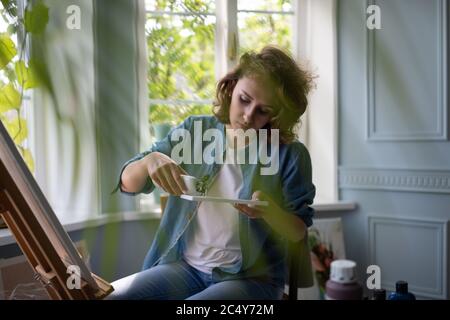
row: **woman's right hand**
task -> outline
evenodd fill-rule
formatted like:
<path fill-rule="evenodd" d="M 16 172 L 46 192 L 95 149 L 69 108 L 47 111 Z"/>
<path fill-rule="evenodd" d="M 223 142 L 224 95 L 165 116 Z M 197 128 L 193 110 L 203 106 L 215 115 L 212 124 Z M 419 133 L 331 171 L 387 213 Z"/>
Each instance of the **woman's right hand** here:
<path fill-rule="evenodd" d="M 159 186 L 165 191 L 171 194 L 179 196 L 184 193 L 187 189 L 183 180 L 180 175 L 184 174 L 188 174 L 178 165 L 171 158 L 164 154 L 159 152 L 153 152 L 146 156 L 146 163 L 148 174 L 154 183 Z"/>

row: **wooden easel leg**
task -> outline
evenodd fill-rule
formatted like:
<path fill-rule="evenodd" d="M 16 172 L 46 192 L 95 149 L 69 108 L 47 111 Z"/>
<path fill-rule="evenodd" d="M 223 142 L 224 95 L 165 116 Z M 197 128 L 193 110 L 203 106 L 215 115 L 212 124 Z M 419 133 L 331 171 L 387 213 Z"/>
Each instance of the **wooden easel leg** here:
<path fill-rule="evenodd" d="M 2 209 L 3 209 L 1 214 L 5 222 L 15 237 L 20 248 L 27 258 L 32 268 L 38 275 L 40 277 L 37 271 L 38 265 L 47 272 L 51 270 L 51 267 L 41 250 L 38 249 L 39 247 L 37 243 L 21 219 L 14 206 L 9 200 L 8 194 L 4 191 L 0 191 L 0 201 Z M 44 282 L 41 278 L 41 282 L 45 287 L 49 295 L 53 299 L 70 299 L 70 296 L 66 294 L 65 290 L 62 287 L 60 291 L 54 286 L 58 284 L 53 284 L 52 287 L 48 287 L 48 282 Z M 30 249 L 35 247 L 35 250 Z"/>
<path fill-rule="evenodd" d="M 102 299 L 114 290 L 110 284 L 96 276 L 92 275 L 98 287 L 94 288 L 81 278 L 81 288 L 71 290 L 67 287 L 66 282 L 68 276 L 66 267 L 69 262 L 64 262 L 64 257 L 61 257 L 54 247 L 50 239 L 41 225 L 26 207 L 24 212 L 20 212 L 19 208 L 9 194 L 7 190 L 1 188 L 0 193 L 0 213 L 8 227 L 14 235 L 20 248 L 27 258 L 31 266 L 36 272 L 36 279 L 40 280 L 45 287 L 49 295 L 53 299 L 76 299 L 80 300 L 93 299 Z"/>
<path fill-rule="evenodd" d="M 39 275 L 36 271 L 36 266 L 39 265 L 35 256 L 31 250 L 28 243 L 24 238 L 23 233 L 19 232 L 16 224 L 10 216 L 9 212 L 3 212 L 1 215 L 6 224 L 16 238 L 16 240 L 23 253 L 25 254 L 32 269 L 35 273 L 35 279 L 40 281 L 45 287 L 45 283 L 41 280 Z M 54 288 L 50 288 L 46 287 L 47 292 L 52 300 L 59 300 L 64 298 Z"/>

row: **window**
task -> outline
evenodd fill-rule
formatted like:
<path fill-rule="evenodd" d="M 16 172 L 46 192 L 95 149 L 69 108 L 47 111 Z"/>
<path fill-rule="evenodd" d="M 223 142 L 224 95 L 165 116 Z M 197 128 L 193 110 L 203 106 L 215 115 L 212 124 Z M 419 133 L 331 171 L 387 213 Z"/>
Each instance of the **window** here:
<path fill-rule="evenodd" d="M 214 1 L 174 1 L 157 0 L 146 2 L 147 8 L 146 31 L 148 58 L 149 119 L 151 123 L 167 123 L 171 125 L 178 124 L 190 114 L 202 114 L 209 113 L 215 85 L 214 64 L 214 33 L 216 21 Z"/>
<path fill-rule="evenodd" d="M 239 41 L 239 55 L 249 50 L 254 50 L 259 51 L 265 44 L 275 44 L 292 52 L 293 42 L 293 21 L 294 13 L 292 9 L 292 5 L 290 0 L 285 1 L 238 1 L 238 13 L 237 17 Z"/>
<path fill-rule="evenodd" d="M 200 1 L 186 0 L 146 0 L 146 32 L 148 59 L 149 121 L 151 125 L 166 123 L 173 125 L 181 122 L 190 114 L 210 114 L 215 91 L 216 80 L 231 68 L 240 54 L 248 50 L 258 50 L 267 44 L 274 44 L 292 50 L 292 22 L 293 12 L 291 8 L 290 0 L 273 0 L 255 4 L 255 1 L 244 0 L 224 1 L 204 0 Z M 228 43 L 220 46 L 220 40 L 225 38 Z"/>

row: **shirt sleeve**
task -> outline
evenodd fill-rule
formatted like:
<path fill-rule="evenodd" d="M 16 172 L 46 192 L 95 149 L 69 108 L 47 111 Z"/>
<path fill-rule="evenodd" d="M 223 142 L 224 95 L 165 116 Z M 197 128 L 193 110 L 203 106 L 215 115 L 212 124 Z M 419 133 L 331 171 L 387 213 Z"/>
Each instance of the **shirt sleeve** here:
<path fill-rule="evenodd" d="M 143 158 L 147 155 L 153 152 L 159 152 L 165 154 L 170 157 L 173 146 L 173 143 L 170 138 L 174 130 L 181 129 L 185 129 L 190 130 L 192 120 L 189 116 L 185 121 L 178 126 L 174 128 L 172 128 L 166 137 L 160 141 L 156 142 L 147 150 L 136 155 L 132 158 L 124 163 L 122 167 L 118 176 L 118 182 L 115 188 L 112 192 L 112 194 L 118 191 L 124 194 L 131 195 L 135 195 L 141 193 L 151 193 L 155 187 L 150 177 L 148 176 L 145 184 L 142 189 L 138 192 L 127 192 L 122 189 L 121 178 L 123 172 L 126 167 L 131 163 L 139 160 Z"/>
<path fill-rule="evenodd" d="M 316 191 L 316 189 L 312 181 L 312 169 L 310 156 L 308 151 L 303 144 L 299 144 L 299 147 L 294 148 L 295 151 L 289 160 L 284 170 L 282 177 L 283 193 L 285 200 L 285 204 L 288 211 L 292 212 L 298 216 L 303 220 L 307 227 L 310 227 L 313 223 L 312 218 L 314 214 L 314 209 L 309 206 L 313 204 Z"/>

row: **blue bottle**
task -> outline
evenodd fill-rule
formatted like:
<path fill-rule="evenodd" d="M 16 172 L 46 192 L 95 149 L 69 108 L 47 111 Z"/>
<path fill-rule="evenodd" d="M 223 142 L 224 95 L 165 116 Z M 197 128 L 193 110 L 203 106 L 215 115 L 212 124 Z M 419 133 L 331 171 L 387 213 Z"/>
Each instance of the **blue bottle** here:
<path fill-rule="evenodd" d="M 408 283 L 405 281 L 397 281 L 396 284 L 396 292 L 393 292 L 389 294 L 388 300 L 416 300 L 416 299 L 413 293 L 408 292 Z"/>

